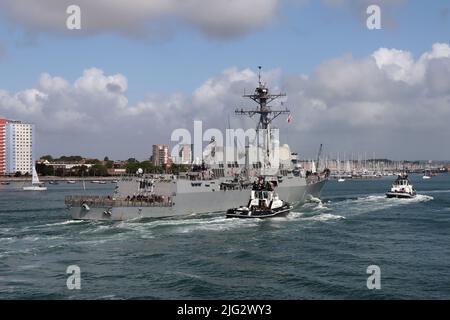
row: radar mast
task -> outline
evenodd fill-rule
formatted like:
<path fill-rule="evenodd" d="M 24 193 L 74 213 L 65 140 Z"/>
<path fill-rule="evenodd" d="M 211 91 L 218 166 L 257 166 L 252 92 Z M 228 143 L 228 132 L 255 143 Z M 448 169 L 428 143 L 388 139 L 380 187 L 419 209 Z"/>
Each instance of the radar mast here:
<path fill-rule="evenodd" d="M 288 114 L 291 112 L 286 107 L 284 110 L 274 109 L 270 104 L 274 101 L 287 95 L 284 93 L 271 94 L 265 83 L 262 82 L 261 77 L 261 71 L 262 67 L 258 65 L 258 85 L 253 94 L 244 94 L 243 97 L 248 98 L 257 103 L 256 109 L 249 109 L 239 108 L 235 110 L 235 115 L 246 115 L 251 118 L 258 114 L 259 116 L 259 121 L 256 129 L 258 138 L 260 133 L 262 133 L 264 137 L 264 151 L 265 149 L 264 162 L 265 166 L 271 167 L 268 159 L 270 155 L 271 135 L 271 124 L 274 119 L 283 114 Z"/>

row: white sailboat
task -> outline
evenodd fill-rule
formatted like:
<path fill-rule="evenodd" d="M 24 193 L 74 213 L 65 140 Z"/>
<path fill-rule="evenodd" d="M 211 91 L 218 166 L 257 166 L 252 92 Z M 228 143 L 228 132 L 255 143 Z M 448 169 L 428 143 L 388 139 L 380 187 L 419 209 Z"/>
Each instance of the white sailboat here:
<path fill-rule="evenodd" d="M 44 186 L 43 183 L 40 182 L 35 168 L 33 165 L 32 182 L 31 186 L 27 186 L 23 187 L 23 190 L 26 191 L 43 191 L 47 190 L 47 187 Z"/>
<path fill-rule="evenodd" d="M 341 171 L 341 162 L 339 157 L 339 153 L 338 152 L 337 160 L 337 164 L 338 178 L 339 176 L 338 181 L 340 183 L 345 182 L 345 180 L 342 176 Z"/>
<path fill-rule="evenodd" d="M 317 171 L 315 163 L 312 159 L 311 161 L 311 165 L 310 168 L 311 166 L 311 171 L 312 173 L 316 173 Z"/>
<path fill-rule="evenodd" d="M 347 160 L 346 167 L 346 172 L 349 176 L 350 175 L 352 174 L 352 170 L 351 165 L 349 160 Z"/>

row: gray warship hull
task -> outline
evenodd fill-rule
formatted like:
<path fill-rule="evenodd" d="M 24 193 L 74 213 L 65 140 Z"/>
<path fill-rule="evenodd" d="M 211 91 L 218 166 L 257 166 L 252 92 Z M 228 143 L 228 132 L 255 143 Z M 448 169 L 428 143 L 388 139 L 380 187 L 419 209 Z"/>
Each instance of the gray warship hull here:
<path fill-rule="evenodd" d="M 100 201 L 85 205 L 68 205 L 68 209 L 72 218 L 78 220 L 108 220 L 117 221 L 134 219 L 153 218 L 177 217 L 218 212 L 224 212 L 230 208 L 237 207 L 248 202 L 250 190 L 219 190 L 215 191 L 204 191 L 184 193 L 179 193 L 173 196 L 170 204 L 163 205 L 143 203 L 136 202 L 112 205 L 111 203 Z M 295 206 L 301 205 L 307 201 L 312 197 L 319 197 L 326 180 L 322 180 L 314 183 L 300 185 L 278 186 L 277 192 L 281 198 Z"/>

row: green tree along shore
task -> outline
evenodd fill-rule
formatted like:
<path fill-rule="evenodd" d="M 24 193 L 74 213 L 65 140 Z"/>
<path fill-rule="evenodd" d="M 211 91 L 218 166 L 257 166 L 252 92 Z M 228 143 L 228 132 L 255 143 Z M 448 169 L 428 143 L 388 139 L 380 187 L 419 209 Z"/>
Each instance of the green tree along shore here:
<path fill-rule="evenodd" d="M 46 160 L 50 162 L 56 161 L 61 162 L 79 162 L 83 160 L 83 157 L 81 156 L 62 156 L 59 158 L 54 158 L 50 155 L 46 155 L 39 158 L 42 160 Z"/>
<path fill-rule="evenodd" d="M 120 167 L 115 166 L 115 162 L 106 157 L 105 157 L 103 161 L 96 159 L 85 159 L 80 156 L 64 156 L 55 159 L 51 155 L 47 155 L 40 158 L 41 161 L 36 163 L 36 170 L 40 176 L 61 176 L 87 177 L 102 176 L 100 177 L 110 176 L 108 169 L 118 168 L 125 169 L 127 174 L 135 174 L 140 167 L 145 173 L 163 174 L 161 173 L 176 174 L 183 172 L 188 171 L 190 166 L 174 164 L 167 168 L 155 166 L 151 161 L 146 160 L 141 162 L 133 158 L 131 158 L 121 163 Z M 45 163 L 41 160 L 45 160 L 51 163 L 81 163 L 75 166 L 70 169 L 66 169 Z"/>

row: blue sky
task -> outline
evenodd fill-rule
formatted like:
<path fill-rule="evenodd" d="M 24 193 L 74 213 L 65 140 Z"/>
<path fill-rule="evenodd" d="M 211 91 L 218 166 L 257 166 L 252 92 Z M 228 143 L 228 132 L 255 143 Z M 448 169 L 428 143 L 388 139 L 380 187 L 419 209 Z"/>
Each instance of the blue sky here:
<path fill-rule="evenodd" d="M 316 0 L 300 5 L 285 3 L 277 19 L 260 30 L 232 39 L 211 39 L 188 27 L 180 27 L 170 39 L 159 41 L 132 39 L 115 34 L 99 34 L 79 37 L 76 31 L 63 35 L 41 34 L 30 44 L 22 44 L 27 41 L 22 28 L 2 18 L 0 22 L 0 41 L 6 48 L 6 57 L 0 61 L 0 88 L 15 91 L 33 86 L 43 71 L 74 81 L 84 69 L 95 66 L 109 73 L 124 73 L 129 81 L 128 95 L 131 101 L 138 101 L 147 91 L 178 92 L 190 92 L 207 78 L 231 66 L 255 68 L 258 64 L 267 69 L 280 68 L 287 73 L 309 73 L 314 66 L 327 59 L 350 53 L 356 57 L 368 55 L 379 47 L 400 48 L 418 55 L 427 50 L 433 42 L 448 42 L 450 33 L 450 17 L 444 18 L 441 13 L 450 6 L 450 2 L 443 0 L 428 1 L 414 0 L 393 10 L 397 28 L 371 31 L 365 27 L 365 22 L 358 18 L 347 8 L 329 7 Z"/>
<path fill-rule="evenodd" d="M 208 79 L 222 79 L 220 75 L 229 68 L 236 67 L 238 73 L 247 68 L 254 70 L 261 64 L 265 70 L 280 70 L 282 77 L 310 75 L 326 61 L 352 54 L 355 62 L 369 57 L 380 48 L 398 49 L 410 53 L 416 61 L 436 43 L 449 43 L 450 27 L 450 2 L 443 0 L 428 1 L 414 0 L 372 1 L 381 4 L 383 29 L 370 31 L 366 28 L 364 15 L 358 9 L 359 2 L 350 0 L 325 0 L 321 1 L 303 0 L 265 0 L 258 3 L 275 3 L 279 5 L 264 22 L 246 27 L 229 37 L 217 36 L 204 28 L 217 26 L 203 16 L 178 14 L 182 19 L 166 14 L 161 18 L 170 31 L 168 36 L 158 40 L 153 40 L 146 37 L 138 37 L 117 31 L 113 22 L 94 31 L 82 26 L 84 32 L 61 30 L 42 18 L 30 16 L 26 10 L 27 0 L 12 1 L 5 0 L 0 15 L 0 89 L 8 92 L 9 98 L 25 90 L 38 87 L 39 78 L 42 73 L 60 77 L 72 83 L 81 77 L 84 71 L 91 68 L 101 69 L 106 76 L 120 74 L 127 78 L 127 88 L 123 93 L 131 107 L 146 101 L 146 97 L 151 93 L 168 96 L 178 93 L 191 100 L 186 108 L 194 107 L 193 92 L 204 85 Z M 42 122 L 40 135 L 42 152 L 66 152 L 54 138 L 54 131 L 41 129 L 47 124 Z M 406 151 L 396 155 L 393 147 L 388 149 L 386 156 L 424 158 L 428 156 L 418 152 Z M 22 116 L 10 107 L 2 106 L 0 101 L 0 108 L 4 116 Z M 43 121 L 44 115 L 35 116 L 25 113 L 22 118 L 26 121 Z M 310 145 L 298 145 L 312 155 L 316 151 L 317 140 Z M 450 158 L 449 154 L 441 152 L 437 148 L 431 154 L 436 158 Z M 55 0 L 38 0 L 47 11 Z M 247 12 L 237 12 L 240 21 L 253 14 L 251 10 Z M 131 151 L 125 148 L 115 154 L 121 158 Z M 95 153 L 94 148 L 79 148 L 78 152 Z M 80 119 L 94 118 L 96 116 L 80 112 Z M 233 27 L 225 21 L 219 27 L 224 29 Z M 68 105 L 76 105 L 78 100 L 72 101 L 66 96 L 65 102 L 69 101 Z M 173 104 L 173 98 L 168 98 L 161 103 Z M 81 5 L 82 14 L 91 9 Z M 128 135 L 128 139 L 139 140 L 132 135 Z M 364 141 L 376 141 L 372 136 Z M 119 17 L 118 28 L 123 28 Z M 214 7 L 214 0 L 207 4 Z M 137 153 L 145 158 L 145 152 Z M 255 0 L 244 0 L 251 4 Z M 382 144 L 377 149 L 384 150 Z M 223 3 L 227 0 L 215 0 Z"/>

